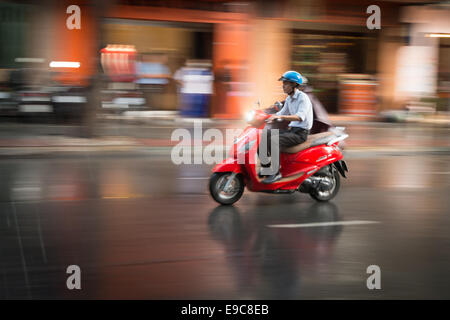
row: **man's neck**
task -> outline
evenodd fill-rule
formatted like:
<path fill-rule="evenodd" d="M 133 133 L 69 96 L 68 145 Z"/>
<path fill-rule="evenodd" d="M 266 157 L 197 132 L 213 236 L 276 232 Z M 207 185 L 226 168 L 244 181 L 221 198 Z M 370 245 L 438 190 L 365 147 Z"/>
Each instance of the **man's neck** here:
<path fill-rule="evenodd" d="M 296 89 L 292 89 L 294 90 L 288 95 L 291 97 L 293 97 L 294 93 L 295 95 Z"/>

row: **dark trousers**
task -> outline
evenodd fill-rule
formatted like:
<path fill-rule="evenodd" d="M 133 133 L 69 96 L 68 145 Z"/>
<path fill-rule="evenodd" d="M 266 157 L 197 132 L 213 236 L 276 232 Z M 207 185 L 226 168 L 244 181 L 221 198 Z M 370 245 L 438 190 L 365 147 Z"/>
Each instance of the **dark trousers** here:
<path fill-rule="evenodd" d="M 287 129 L 279 129 L 279 137 L 278 141 L 275 140 L 272 146 L 271 141 L 271 137 L 272 129 L 264 129 L 267 133 L 267 145 L 268 155 L 271 156 L 271 148 L 278 148 L 279 152 L 282 152 L 283 149 L 291 147 L 302 143 L 306 141 L 310 131 L 302 128 L 294 127 L 290 127 Z M 271 166 L 269 164 L 262 166 Z"/>

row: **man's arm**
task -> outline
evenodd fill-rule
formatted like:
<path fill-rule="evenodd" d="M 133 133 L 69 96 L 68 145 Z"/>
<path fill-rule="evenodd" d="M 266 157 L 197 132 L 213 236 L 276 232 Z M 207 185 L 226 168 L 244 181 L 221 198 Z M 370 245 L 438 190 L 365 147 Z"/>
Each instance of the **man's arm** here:
<path fill-rule="evenodd" d="M 272 122 L 276 119 L 281 119 L 287 115 L 289 111 L 287 106 L 286 103 L 285 103 L 281 110 L 274 114 L 270 116 L 267 120 L 267 122 L 271 123 Z"/>
<path fill-rule="evenodd" d="M 285 103 L 281 110 L 280 110 L 273 116 L 279 116 L 277 117 L 288 114 L 288 110 L 289 111 L 287 106 L 286 103 Z"/>
<path fill-rule="evenodd" d="M 272 115 L 268 120 L 270 122 L 276 119 L 281 119 L 285 121 L 304 121 L 297 115 L 280 115 L 274 114 L 276 115 Z"/>
<path fill-rule="evenodd" d="M 296 106 L 296 111 L 294 115 L 289 116 L 287 117 L 292 117 L 297 118 L 289 121 L 301 121 L 301 122 L 306 120 L 307 112 L 308 109 L 312 108 L 311 102 L 307 95 L 306 94 L 302 94 L 301 99 L 299 99 L 298 103 Z"/>
<path fill-rule="evenodd" d="M 287 121 L 303 121 L 303 120 L 300 116 L 296 115 L 279 115 L 281 116 L 277 116 L 277 118 Z"/>
<path fill-rule="evenodd" d="M 303 98 L 304 99 L 299 99 L 298 103 L 296 107 L 297 111 L 295 114 L 291 115 L 287 114 L 283 114 L 283 112 L 281 111 L 285 111 L 286 106 L 279 112 L 275 115 L 270 118 L 269 119 L 269 120 L 280 119 L 287 121 L 298 121 L 303 122 L 306 118 L 306 110 L 309 106 L 310 107 L 311 103 L 308 98 L 307 100 Z"/>

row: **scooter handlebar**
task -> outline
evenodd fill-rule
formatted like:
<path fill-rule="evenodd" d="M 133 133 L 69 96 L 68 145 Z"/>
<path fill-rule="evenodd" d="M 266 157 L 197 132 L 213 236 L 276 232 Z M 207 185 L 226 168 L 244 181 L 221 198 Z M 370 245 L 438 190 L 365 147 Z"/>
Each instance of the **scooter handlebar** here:
<path fill-rule="evenodd" d="M 280 118 L 276 118 L 275 121 L 278 122 L 283 122 L 284 120 Z M 269 119 L 266 119 L 265 122 L 268 123 L 269 123 Z"/>

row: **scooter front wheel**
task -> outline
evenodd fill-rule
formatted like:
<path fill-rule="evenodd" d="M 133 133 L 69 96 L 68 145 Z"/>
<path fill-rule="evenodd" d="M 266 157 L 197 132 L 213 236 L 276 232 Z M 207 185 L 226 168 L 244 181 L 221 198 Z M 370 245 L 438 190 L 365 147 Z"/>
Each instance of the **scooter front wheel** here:
<path fill-rule="evenodd" d="M 237 174 L 230 172 L 216 172 L 211 176 L 209 184 L 209 188 L 211 195 L 215 201 L 223 205 L 230 205 L 238 201 L 241 197 L 244 191 L 244 183 L 243 178 L 241 174 Z"/>

